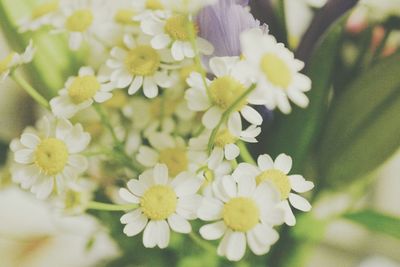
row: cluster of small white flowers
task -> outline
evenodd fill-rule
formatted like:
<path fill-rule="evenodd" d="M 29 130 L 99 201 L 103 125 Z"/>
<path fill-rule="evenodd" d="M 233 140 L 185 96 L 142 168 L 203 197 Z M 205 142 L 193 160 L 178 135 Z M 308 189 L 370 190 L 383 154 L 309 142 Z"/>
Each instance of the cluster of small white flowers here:
<path fill-rule="evenodd" d="M 143 246 L 165 248 L 169 245 L 170 230 L 186 234 L 192 231 L 190 220 L 198 219 L 209 222 L 199 229 L 200 235 L 207 240 L 222 239 L 217 250 L 218 254 L 234 261 L 241 260 L 246 250 L 246 243 L 255 255 L 265 254 L 279 238 L 274 227 L 285 223 L 292 226 L 296 221 L 290 206 L 302 211 L 308 211 L 312 208 L 307 200 L 298 194 L 311 190 L 314 184 L 300 176 L 290 174 L 292 159 L 283 153 L 274 160 L 266 154 L 259 156 L 255 164 L 244 155 L 247 143 L 256 143 L 264 119 L 254 106 L 264 106 L 271 110 L 277 108 L 285 114 L 291 111 L 290 101 L 301 107 L 306 107 L 309 101 L 305 94 L 311 87 L 310 79 L 299 72 L 305 65 L 271 35 L 258 28 L 251 29 L 241 35 L 242 57 L 213 57 L 207 63 L 204 56 L 213 53 L 213 47 L 207 40 L 200 38 L 194 18 L 198 10 L 214 1 L 192 0 L 123 0 L 117 1 L 85 0 L 51 1 L 35 8 L 31 17 L 21 21 L 21 31 L 35 30 L 43 26 L 50 27 L 52 33 L 67 33 L 71 50 L 83 49 L 101 64 L 86 62 L 49 103 L 51 111 L 33 128 L 26 129 L 20 139 L 12 141 L 11 147 L 15 161 L 11 169 L 13 180 L 43 199 L 54 198 L 65 201 L 63 207 L 82 212 L 90 201 L 92 190 L 103 190 L 114 202 L 123 201 L 131 208 L 121 219 L 126 236 L 134 236 L 143 231 Z M 127 188 L 121 188 L 118 195 L 113 194 L 122 180 L 127 181 Z M 96 186 L 83 186 L 88 179 Z"/>

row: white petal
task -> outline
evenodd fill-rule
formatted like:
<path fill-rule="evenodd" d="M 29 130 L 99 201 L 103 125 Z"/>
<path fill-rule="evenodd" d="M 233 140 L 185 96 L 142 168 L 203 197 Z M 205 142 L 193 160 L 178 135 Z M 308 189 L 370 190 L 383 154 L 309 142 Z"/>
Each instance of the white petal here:
<path fill-rule="evenodd" d="M 208 129 L 212 129 L 216 127 L 220 120 L 222 116 L 222 111 L 220 108 L 216 107 L 212 107 L 203 115 L 202 120 L 203 125 Z"/>
<path fill-rule="evenodd" d="M 190 224 L 187 220 L 176 214 L 172 214 L 168 219 L 168 222 L 172 230 L 179 233 L 190 233 L 192 229 Z"/>
<path fill-rule="evenodd" d="M 250 124 L 257 125 L 261 125 L 263 120 L 261 115 L 253 108 L 249 106 L 244 106 L 240 111 L 243 116 Z"/>
<path fill-rule="evenodd" d="M 223 191 L 231 198 L 233 198 L 237 196 L 237 187 L 236 182 L 235 182 L 233 177 L 228 175 L 227 175 L 222 178 Z"/>
<path fill-rule="evenodd" d="M 183 196 L 178 199 L 178 205 L 177 203 L 176 213 L 186 219 L 191 220 L 196 219 L 197 217 L 197 212 L 200 206 L 202 198 L 198 195 L 191 195 L 187 196 Z"/>
<path fill-rule="evenodd" d="M 189 178 L 184 181 L 183 181 L 176 186 L 175 189 L 176 195 L 179 197 L 183 196 L 192 195 L 196 193 L 199 189 L 203 182 L 202 181 L 196 177 L 192 178 Z"/>
<path fill-rule="evenodd" d="M 148 220 L 142 213 L 137 219 L 132 222 L 128 223 L 124 228 L 123 231 L 126 235 L 130 237 L 139 234 L 145 227 L 148 221 Z"/>
<path fill-rule="evenodd" d="M 166 48 L 171 41 L 171 38 L 166 34 L 158 34 L 160 35 L 156 35 L 153 39 L 152 37 L 151 44 L 151 46 L 155 49 L 162 49 Z"/>
<path fill-rule="evenodd" d="M 71 155 L 68 160 L 68 164 L 74 168 L 77 172 L 81 173 L 85 171 L 88 167 L 88 162 L 87 158 L 81 155 Z"/>
<path fill-rule="evenodd" d="M 210 102 L 208 97 L 204 91 L 203 90 L 191 88 L 187 90 L 185 94 L 185 98 L 188 102 L 188 106 L 190 110 L 197 111 L 203 111 L 209 108 L 211 103 Z"/>
<path fill-rule="evenodd" d="M 292 167 L 292 161 L 291 157 L 285 154 L 281 154 L 275 159 L 274 166 L 275 168 L 280 170 L 286 174 L 288 174 L 290 170 Z"/>
<path fill-rule="evenodd" d="M 246 238 L 244 233 L 242 232 L 233 232 L 230 236 L 230 237 L 227 244 L 226 251 L 226 256 L 229 260 L 234 261 L 238 261 L 244 256 L 246 248 Z"/>
<path fill-rule="evenodd" d="M 232 174 L 236 182 L 243 177 L 248 177 L 255 178 L 259 173 L 259 171 L 256 166 L 253 165 L 248 163 L 240 163 L 236 168 Z"/>
<path fill-rule="evenodd" d="M 291 188 L 295 191 L 299 193 L 303 193 L 308 191 L 314 188 L 314 183 L 310 181 L 306 181 L 303 176 L 299 175 L 290 175 L 289 178 L 291 184 Z"/>
<path fill-rule="evenodd" d="M 271 157 L 267 154 L 263 154 L 258 157 L 257 161 L 259 168 L 263 171 L 268 170 L 274 168 L 274 163 Z"/>
<path fill-rule="evenodd" d="M 157 230 L 158 234 L 158 241 L 157 243 L 158 247 L 162 249 L 167 247 L 169 243 L 170 235 L 170 231 L 168 223 L 164 220 L 159 220 L 161 221 L 156 221 Z"/>
<path fill-rule="evenodd" d="M 216 220 L 221 218 L 222 215 L 223 203 L 215 198 L 214 198 L 207 197 L 203 198 L 202 202 L 198 211 L 198 217 L 203 220 L 208 221 Z"/>
<path fill-rule="evenodd" d="M 297 209 L 302 211 L 307 212 L 311 210 L 311 204 L 304 198 L 296 194 L 290 193 L 289 196 L 289 200 L 292 206 Z"/>
<path fill-rule="evenodd" d="M 182 42 L 180 41 L 175 41 L 172 46 L 171 48 L 171 52 L 172 56 L 175 60 L 180 61 L 184 59 L 183 46 Z"/>
<path fill-rule="evenodd" d="M 290 208 L 288 200 L 283 200 L 279 205 L 284 211 L 284 222 L 289 226 L 294 226 L 296 223 L 296 219 L 291 208 Z"/>
<path fill-rule="evenodd" d="M 262 255 L 266 253 L 270 250 L 270 246 L 278 240 L 279 236 L 277 232 L 269 226 L 261 224 L 257 224 L 252 230 L 247 233 L 247 238 L 249 246 L 252 251 L 255 255 Z"/>
<path fill-rule="evenodd" d="M 254 177 L 245 176 L 241 176 L 236 180 L 238 185 L 238 191 L 237 195 L 240 196 L 242 196 L 251 197 L 254 193 L 256 189 L 256 182 L 254 178 Z"/>
<path fill-rule="evenodd" d="M 127 224 L 135 221 L 138 217 L 142 215 L 142 213 L 141 209 L 136 209 L 134 210 L 124 214 L 125 215 L 121 216 L 120 221 L 122 224 Z"/>
<path fill-rule="evenodd" d="M 137 160 L 143 165 L 147 167 L 151 167 L 155 165 L 157 163 L 159 155 L 158 154 L 156 151 L 146 146 L 141 146 L 137 155 Z"/>
<path fill-rule="evenodd" d="M 238 146 L 234 144 L 228 144 L 224 147 L 225 157 L 228 160 L 232 160 L 239 156 L 240 152 L 240 150 Z"/>
<path fill-rule="evenodd" d="M 135 195 L 140 197 L 141 196 L 145 193 L 146 189 L 146 187 L 139 181 L 135 179 L 132 179 L 128 181 L 127 186 L 130 191 Z"/>
<path fill-rule="evenodd" d="M 54 179 L 46 179 L 36 188 L 35 189 L 36 197 L 39 199 L 43 200 L 45 199 L 52 193 L 54 185 Z M 33 190 L 33 187 L 32 188 Z"/>
<path fill-rule="evenodd" d="M 145 96 L 149 98 L 153 98 L 157 96 L 158 94 L 158 87 L 156 83 L 155 82 L 152 77 L 146 77 L 144 78 L 143 87 L 143 91 Z"/>
<path fill-rule="evenodd" d="M 142 86 L 143 82 L 143 76 L 135 76 L 135 77 L 132 82 L 128 90 L 128 94 L 131 95 L 135 94 L 140 88 Z"/>
<path fill-rule="evenodd" d="M 289 99 L 293 101 L 294 103 L 300 107 L 305 108 L 308 106 L 309 102 L 309 100 L 307 96 L 302 92 L 295 90 L 290 90 L 289 89 L 288 94 Z"/>
<path fill-rule="evenodd" d="M 14 155 L 14 157 L 15 161 L 21 164 L 29 164 L 33 163 L 34 159 L 34 154 L 33 150 L 29 149 L 21 149 L 17 151 L 16 151 Z"/>
<path fill-rule="evenodd" d="M 235 136 L 240 136 L 242 131 L 242 123 L 241 118 L 239 112 L 234 112 L 229 116 L 228 123 L 228 128 L 231 133 Z"/>
<path fill-rule="evenodd" d="M 155 183 L 164 185 L 167 184 L 168 180 L 168 167 L 164 164 L 156 164 L 156 165 L 154 168 L 153 174 Z"/>
<path fill-rule="evenodd" d="M 202 226 L 199 230 L 200 234 L 204 239 L 209 240 L 214 240 L 218 239 L 223 236 L 227 228 L 224 222 L 223 221 L 220 221 Z"/>
<path fill-rule="evenodd" d="M 149 248 L 153 248 L 157 245 L 159 236 L 158 229 L 156 221 L 150 221 L 147 225 L 143 233 L 143 243 L 144 247 Z"/>
<path fill-rule="evenodd" d="M 124 200 L 130 203 L 134 203 L 136 204 L 140 202 L 138 198 L 131 193 L 126 189 L 124 188 L 120 188 L 119 193 L 120 197 Z"/>
<path fill-rule="evenodd" d="M 33 149 L 40 143 L 40 139 L 37 135 L 30 133 L 25 133 L 21 135 L 21 140 L 20 140 L 23 145 L 29 148 Z"/>
<path fill-rule="evenodd" d="M 219 147 L 215 147 L 212 151 L 210 156 L 208 160 L 208 166 L 209 168 L 214 170 L 215 169 L 222 163 L 224 157 L 224 153 L 223 149 Z"/>

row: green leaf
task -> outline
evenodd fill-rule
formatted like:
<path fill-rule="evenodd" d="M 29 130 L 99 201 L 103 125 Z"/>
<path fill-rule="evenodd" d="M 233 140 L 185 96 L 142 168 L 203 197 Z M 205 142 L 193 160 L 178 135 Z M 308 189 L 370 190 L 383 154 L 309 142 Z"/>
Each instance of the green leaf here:
<path fill-rule="evenodd" d="M 300 171 L 317 135 L 319 134 L 324 117 L 327 110 L 329 93 L 332 82 L 331 79 L 335 61 L 335 57 L 339 42 L 342 35 L 342 22 L 337 22 L 329 31 L 323 39 L 313 55 L 307 68 L 305 73 L 312 79 L 312 88 L 308 95 L 310 102 L 309 106 L 305 109 L 295 107 L 290 116 L 279 116 L 275 124 L 272 126 L 273 130 L 267 144 L 268 152 L 275 156 L 281 153 L 286 153 L 294 158 L 294 171 Z"/>
<path fill-rule="evenodd" d="M 344 217 L 345 218 L 361 225 L 373 231 L 391 236 L 400 239 L 400 218 L 389 215 L 384 214 L 371 210 L 366 210 L 357 212 L 345 214 Z"/>
<path fill-rule="evenodd" d="M 400 52 L 382 61 L 362 74 L 333 102 L 331 111 L 327 119 L 327 124 L 319 148 L 319 173 L 324 182 L 331 186 L 338 186 L 362 177 L 382 164 L 400 147 L 400 122 L 399 118 L 400 110 Z"/>

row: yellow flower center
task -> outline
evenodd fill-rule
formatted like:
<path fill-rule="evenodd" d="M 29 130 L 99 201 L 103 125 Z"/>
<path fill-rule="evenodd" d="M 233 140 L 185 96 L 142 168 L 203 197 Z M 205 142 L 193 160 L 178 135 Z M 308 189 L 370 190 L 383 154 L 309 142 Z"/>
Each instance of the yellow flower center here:
<path fill-rule="evenodd" d="M 213 102 L 219 107 L 225 110 L 231 106 L 245 91 L 246 89 L 243 84 L 233 78 L 229 76 L 225 76 L 214 79 L 209 87 L 210 95 Z M 243 99 L 237 106 L 236 110 L 240 110 L 243 106 L 247 104 L 246 99 Z"/>
<path fill-rule="evenodd" d="M 149 76 L 154 74 L 158 68 L 160 64 L 160 57 L 156 50 L 150 46 L 146 45 L 142 45 L 136 47 L 129 51 L 127 56 L 125 60 L 125 64 L 129 72 L 133 75 L 145 76 Z"/>
<path fill-rule="evenodd" d="M 71 15 L 67 18 L 66 25 L 67 30 L 74 32 L 83 32 L 85 31 L 92 25 L 93 21 L 93 14 L 91 10 L 89 9 L 82 9 L 76 11 Z"/>
<path fill-rule="evenodd" d="M 68 151 L 67 147 L 64 142 L 58 139 L 54 138 L 49 138 L 41 141 L 41 142 L 37 147 L 35 153 L 35 163 L 45 174 L 50 175 L 55 175 L 61 172 L 64 168 L 68 160 Z"/>
<path fill-rule="evenodd" d="M 126 105 L 128 100 L 128 99 L 125 93 L 121 90 L 116 90 L 118 91 L 114 91 L 113 94 L 112 98 L 104 102 L 104 106 L 114 109 L 118 109 Z"/>
<path fill-rule="evenodd" d="M 218 132 L 215 138 L 215 142 L 214 143 L 217 147 L 221 147 L 221 148 L 225 147 L 225 145 L 229 144 L 233 144 L 239 139 L 230 133 L 228 129 L 223 129 Z"/>
<path fill-rule="evenodd" d="M 187 153 L 185 149 L 180 147 L 176 147 L 174 148 L 168 148 L 161 151 L 160 150 L 159 158 L 159 162 L 167 165 L 169 172 L 172 177 L 174 177 L 181 172 L 187 170 L 188 164 L 188 162 Z"/>
<path fill-rule="evenodd" d="M 67 210 L 71 210 L 83 204 L 82 193 L 70 189 L 66 191 L 65 196 L 64 203 L 66 211 Z"/>
<path fill-rule="evenodd" d="M 271 53 L 267 53 L 262 57 L 261 62 L 261 69 L 264 73 L 268 80 L 275 86 L 285 89 L 287 89 L 291 82 L 293 78 L 289 66 L 281 58 L 276 55 Z"/>
<path fill-rule="evenodd" d="M 13 52 L 8 55 L 2 60 L 0 60 L 0 74 L 4 72 L 8 69 L 9 69 L 10 66 L 9 66 L 13 59 L 13 57 L 17 54 Z"/>
<path fill-rule="evenodd" d="M 100 84 L 97 80 L 95 76 L 83 76 L 81 77 L 76 77 L 68 89 L 68 94 L 74 103 L 77 104 L 81 103 L 88 100 L 92 98 L 100 88 Z"/>
<path fill-rule="evenodd" d="M 134 17 L 136 13 L 134 9 L 130 9 L 129 8 L 125 9 L 118 9 L 114 17 L 114 20 L 118 23 L 126 25 L 129 24 L 138 24 L 134 21 L 133 20 L 133 15 Z"/>
<path fill-rule="evenodd" d="M 161 98 L 156 98 L 150 101 L 150 111 L 153 118 L 158 119 L 159 119 L 162 114 L 164 117 L 168 117 L 172 116 L 176 109 L 176 105 L 177 105 L 176 101 L 171 99 L 166 99 L 162 100 Z"/>
<path fill-rule="evenodd" d="M 59 1 L 54 1 L 46 3 L 45 3 L 34 8 L 32 12 L 32 19 L 36 19 L 48 14 L 57 10 L 59 6 Z"/>
<path fill-rule="evenodd" d="M 189 20 L 188 20 L 187 16 L 181 15 L 175 15 L 167 19 L 166 23 L 164 27 L 165 30 L 172 38 L 176 40 L 187 41 L 190 39 L 190 33 L 187 28 L 191 25 Z M 196 26 L 193 31 L 197 34 L 198 30 Z"/>
<path fill-rule="evenodd" d="M 140 203 L 142 210 L 145 216 L 152 220 L 163 220 L 167 218 L 175 212 L 177 204 L 177 197 L 175 193 L 171 187 L 164 185 L 156 185 L 151 187 L 144 193 L 142 199 L 141 197 Z"/>
<path fill-rule="evenodd" d="M 272 169 L 263 172 L 256 177 L 256 181 L 258 185 L 259 184 L 264 181 L 270 181 L 273 185 L 279 192 L 282 200 L 287 199 L 291 190 L 291 187 L 290 182 L 288 176 L 281 171 L 276 169 Z"/>
<path fill-rule="evenodd" d="M 163 9 L 163 7 L 162 3 L 158 0 L 147 0 L 146 3 L 146 8 L 148 9 L 155 10 L 159 9 Z"/>
<path fill-rule="evenodd" d="M 260 213 L 259 215 L 259 210 L 256 204 L 252 199 L 245 197 L 237 197 L 232 199 L 224 205 L 222 215 L 224 221 L 226 225 L 230 228 L 235 231 L 246 232 L 252 229 L 259 221 Z"/>

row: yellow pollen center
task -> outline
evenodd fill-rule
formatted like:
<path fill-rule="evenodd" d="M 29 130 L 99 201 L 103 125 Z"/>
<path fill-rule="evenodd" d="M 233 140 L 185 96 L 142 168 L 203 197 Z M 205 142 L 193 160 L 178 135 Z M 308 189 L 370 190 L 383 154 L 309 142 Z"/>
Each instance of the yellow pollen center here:
<path fill-rule="evenodd" d="M 137 24 L 135 23 L 137 22 L 133 21 L 133 17 L 136 13 L 135 10 L 131 9 L 127 8 L 129 9 L 119 9 L 116 13 L 114 17 L 114 20 L 118 23 L 127 25 L 128 24 Z"/>
<path fill-rule="evenodd" d="M 76 207 L 82 204 L 82 194 L 83 193 L 72 190 L 67 190 L 65 194 L 64 205 L 65 205 L 65 209 L 68 210 L 74 209 Z"/>
<path fill-rule="evenodd" d="M 225 110 L 229 108 L 245 91 L 246 89 L 243 84 L 231 77 L 227 76 L 223 76 L 215 79 L 209 86 L 210 95 L 213 102 L 219 107 Z M 236 110 L 240 110 L 243 106 L 247 104 L 246 99 L 243 99 L 237 106 Z"/>
<path fill-rule="evenodd" d="M 279 87 L 286 90 L 292 81 L 292 76 L 291 71 L 286 62 L 276 55 L 271 53 L 267 53 L 262 57 L 261 62 L 261 69 L 264 73 L 268 80 L 275 86 Z"/>
<path fill-rule="evenodd" d="M 92 25 L 93 21 L 93 14 L 91 10 L 89 9 L 82 9 L 76 11 L 71 15 L 67 18 L 66 25 L 67 30 L 74 32 L 83 32 L 85 31 Z"/>
<path fill-rule="evenodd" d="M 246 232 L 252 229 L 259 221 L 260 213 L 259 215 L 259 210 L 256 204 L 252 199 L 245 197 L 237 197 L 232 199 L 224 205 L 222 215 L 224 221 L 226 225 L 230 228 L 235 231 Z"/>
<path fill-rule="evenodd" d="M 164 27 L 165 30 L 173 39 L 177 40 L 186 41 L 190 39 L 190 34 L 187 28 L 191 25 L 187 17 L 188 16 L 180 15 L 175 15 L 167 19 L 166 23 Z M 194 31 L 197 35 L 198 30 L 195 26 Z"/>
<path fill-rule="evenodd" d="M 159 162 L 167 165 L 170 175 L 173 177 L 180 173 L 181 172 L 187 170 L 188 164 L 188 162 L 187 153 L 185 149 L 180 147 L 176 147 L 174 148 L 168 148 L 161 151 L 160 152 L 159 158 Z"/>
<path fill-rule="evenodd" d="M 256 181 L 258 185 L 259 184 L 264 181 L 270 181 L 273 185 L 279 192 L 282 200 L 287 199 L 291 190 L 291 187 L 290 182 L 288 176 L 281 171 L 276 169 L 272 169 L 263 172 L 256 177 Z"/>
<path fill-rule="evenodd" d="M 151 47 L 152 46 L 143 45 L 142 46 L 138 46 L 129 51 L 125 60 L 125 64 L 129 72 L 133 75 L 146 76 L 153 75 L 159 67 L 160 63 L 160 57 L 156 50 Z"/>
<path fill-rule="evenodd" d="M 33 9 L 32 14 L 32 19 L 36 19 L 48 14 L 57 10 L 59 6 L 59 1 L 53 1 L 51 2 L 42 4 Z"/>
<path fill-rule="evenodd" d="M 10 66 L 9 66 L 13 59 L 13 57 L 17 54 L 13 52 L 8 55 L 2 60 L 0 60 L 0 74 L 6 71 Z"/>
<path fill-rule="evenodd" d="M 68 152 L 67 147 L 64 142 L 58 139 L 54 138 L 49 138 L 41 141 L 41 142 L 37 147 L 35 153 L 35 163 L 45 174 L 50 175 L 55 175 L 61 172 L 64 168 L 68 160 Z"/>
<path fill-rule="evenodd" d="M 163 9 L 163 7 L 162 3 L 158 0 L 147 0 L 146 3 L 146 8 L 148 9 L 155 10 L 159 9 Z"/>
<path fill-rule="evenodd" d="M 215 142 L 214 143 L 217 147 L 221 147 L 221 148 L 225 147 L 225 145 L 229 144 L 233 144 L 239 139 L 230 133 L 228 129 L 223 129 L 218 132 L 215 138 Z"/>
<path fill-rule="evenodd" d="M 171 187 L 163 185 L 156 185 L 149 188 L 143 195 L 140 201 L 140 205 L 145 216 L 152 220 L 162 220 L 166 219 L 175 212 L 177 203 L 177 197 L 175 193 Z"/>
<path fill-rule="evenodd" d="M 68 94 L 74 103 L 77 104 L 81 103 L 88 100 L 92 98 L 100 88 L 100 84 L 97 80 L 95 76 L 82 76 L 80 77 L 76 77 L 68 89 Z"/>

